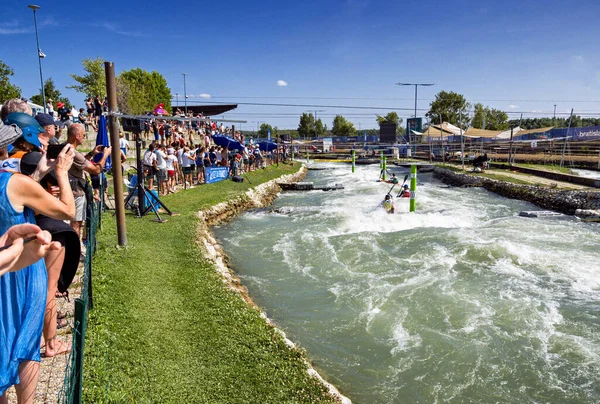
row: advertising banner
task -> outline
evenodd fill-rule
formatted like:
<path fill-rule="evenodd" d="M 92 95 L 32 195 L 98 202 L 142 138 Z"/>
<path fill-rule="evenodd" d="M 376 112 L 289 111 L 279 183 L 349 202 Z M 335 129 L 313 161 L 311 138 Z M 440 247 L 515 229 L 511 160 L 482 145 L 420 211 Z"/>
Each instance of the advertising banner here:
<path fill-rule="evenodd" d="M 205 181 L 207 184 L 216 182 L 224 180 L 229 177 L 229 171 L 228 167 L 205 167 Z"/>

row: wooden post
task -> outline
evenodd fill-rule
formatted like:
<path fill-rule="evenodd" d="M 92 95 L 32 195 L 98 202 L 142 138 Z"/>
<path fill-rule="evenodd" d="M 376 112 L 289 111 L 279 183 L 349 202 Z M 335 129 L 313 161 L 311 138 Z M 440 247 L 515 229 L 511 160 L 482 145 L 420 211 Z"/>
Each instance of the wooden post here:
<path fill-rule="evenodd" d="M 119 139 L 119 127 L 116 116 L 113 114 L 117 112 L 116 83 L 113 62 L 105 62 L 105 70 L 109 115 L 109 121 L 110 143 L 112 147 L 111 157 L 112 159 L 112 166 L 114 193 L 118 241 L 118 246 L 126 246 L 127 242 L 126 223 L 125 218 L 124 203 L 123 184 L 121 160 L 121 153 Z"/>

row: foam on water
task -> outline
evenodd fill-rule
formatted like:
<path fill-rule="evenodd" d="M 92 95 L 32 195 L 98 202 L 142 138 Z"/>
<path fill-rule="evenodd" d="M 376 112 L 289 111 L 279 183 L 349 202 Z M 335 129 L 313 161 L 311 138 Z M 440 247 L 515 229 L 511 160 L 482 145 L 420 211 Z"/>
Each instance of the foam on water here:
<path fill-rule="evenodd" d="M 600 179 L 600 171 L 596 171 L 580 169 L 573 169 L 572 171 L 577 175 L 583 177 L 589 178 Z"/>
<path fill-rule="evenodd" d="M 249 213 L 215 231 L 251 294 L 297 342 L 323 367 L 357 402 L 493 402 L 500 397 L 507 402 L 600 402 L 600 342 L 600 314 L 596 308 L 600 297 L 600 271 L 598 247 L 599 226 L 570 221 L 519 218 L 518 211 L 537 209 L 528 203 L 501 198 L 480 189 L 450 188 L 419 175 L 416 213 L 408 213 L 408 201 L 396 200 L 400 213 L 389 215 L 376 208 L 392 185 L 373 181 L 379 176 L 378 166 L 359 167 L 353 175 L 348 166 L 324 164 L 329 170 L 309 172 L 307 179 L 318 185 L 343 183 L 345 190 L 283 193 L 271 209 Z"/>

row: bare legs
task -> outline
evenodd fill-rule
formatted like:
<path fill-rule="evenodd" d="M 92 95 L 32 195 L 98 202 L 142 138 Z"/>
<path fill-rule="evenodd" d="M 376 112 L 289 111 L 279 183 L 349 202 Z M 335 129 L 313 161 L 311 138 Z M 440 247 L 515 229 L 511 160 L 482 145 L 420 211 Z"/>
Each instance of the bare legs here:
<path fill-rule="evenodd" d="M 43 335 L 46 347 L 45 354 L 46 357 L 51 357 L 60 354 L 70 352 L 70 344 L 65 342 L 57 341 L 56 337 L 57 325 L 57 316 L 55 292 L 56 292 L 61 271 L 65 256 L 65 249 L 63 246 L 61 249 L 49 252 L 45 258 L 48 276 L 48 285 L 46 309 L 44 318 Z"/>
<path fill-rule="evenodd" d="M 33 361 L 22 361 L 19 366 L 19 373 L 20 383 L 15 386 L 18 402 L 18 404 L 30 404 L 34 403 L 35 393 L 36 388 L 39 376 L 40 363 Z M 0 404 L 7 404 L 8 402 L 6 391 L 0 398 Z"/>

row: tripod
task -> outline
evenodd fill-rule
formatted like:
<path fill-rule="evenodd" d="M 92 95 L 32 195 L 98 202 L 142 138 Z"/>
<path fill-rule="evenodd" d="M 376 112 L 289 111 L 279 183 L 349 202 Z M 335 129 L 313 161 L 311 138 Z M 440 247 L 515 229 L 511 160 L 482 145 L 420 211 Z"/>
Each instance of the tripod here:
<path fill-rule="evenodd" d="M 135 131 L 136 145 L 136 167 L 138 179 L 135 188 L 130 190 L 124 202 L 125 207 L 130 207 L 135 213 L 138 218 L 142 217 L 152 210 L 156 214 L 157 218 L 153 220 L 160 223 L 167 222 L 161 218 L 158 212 L 158 204 L 170 215 L 174 215 L 163 202 L 145 186 L 143 167 L 141 157 L 141 144 L 140 131 Z M 137 209 L 130 200 L 135 196 L 137 196 L 138 202 Z M 144 207 L 145 201 L 148 201 L 148 206 Z"/>

